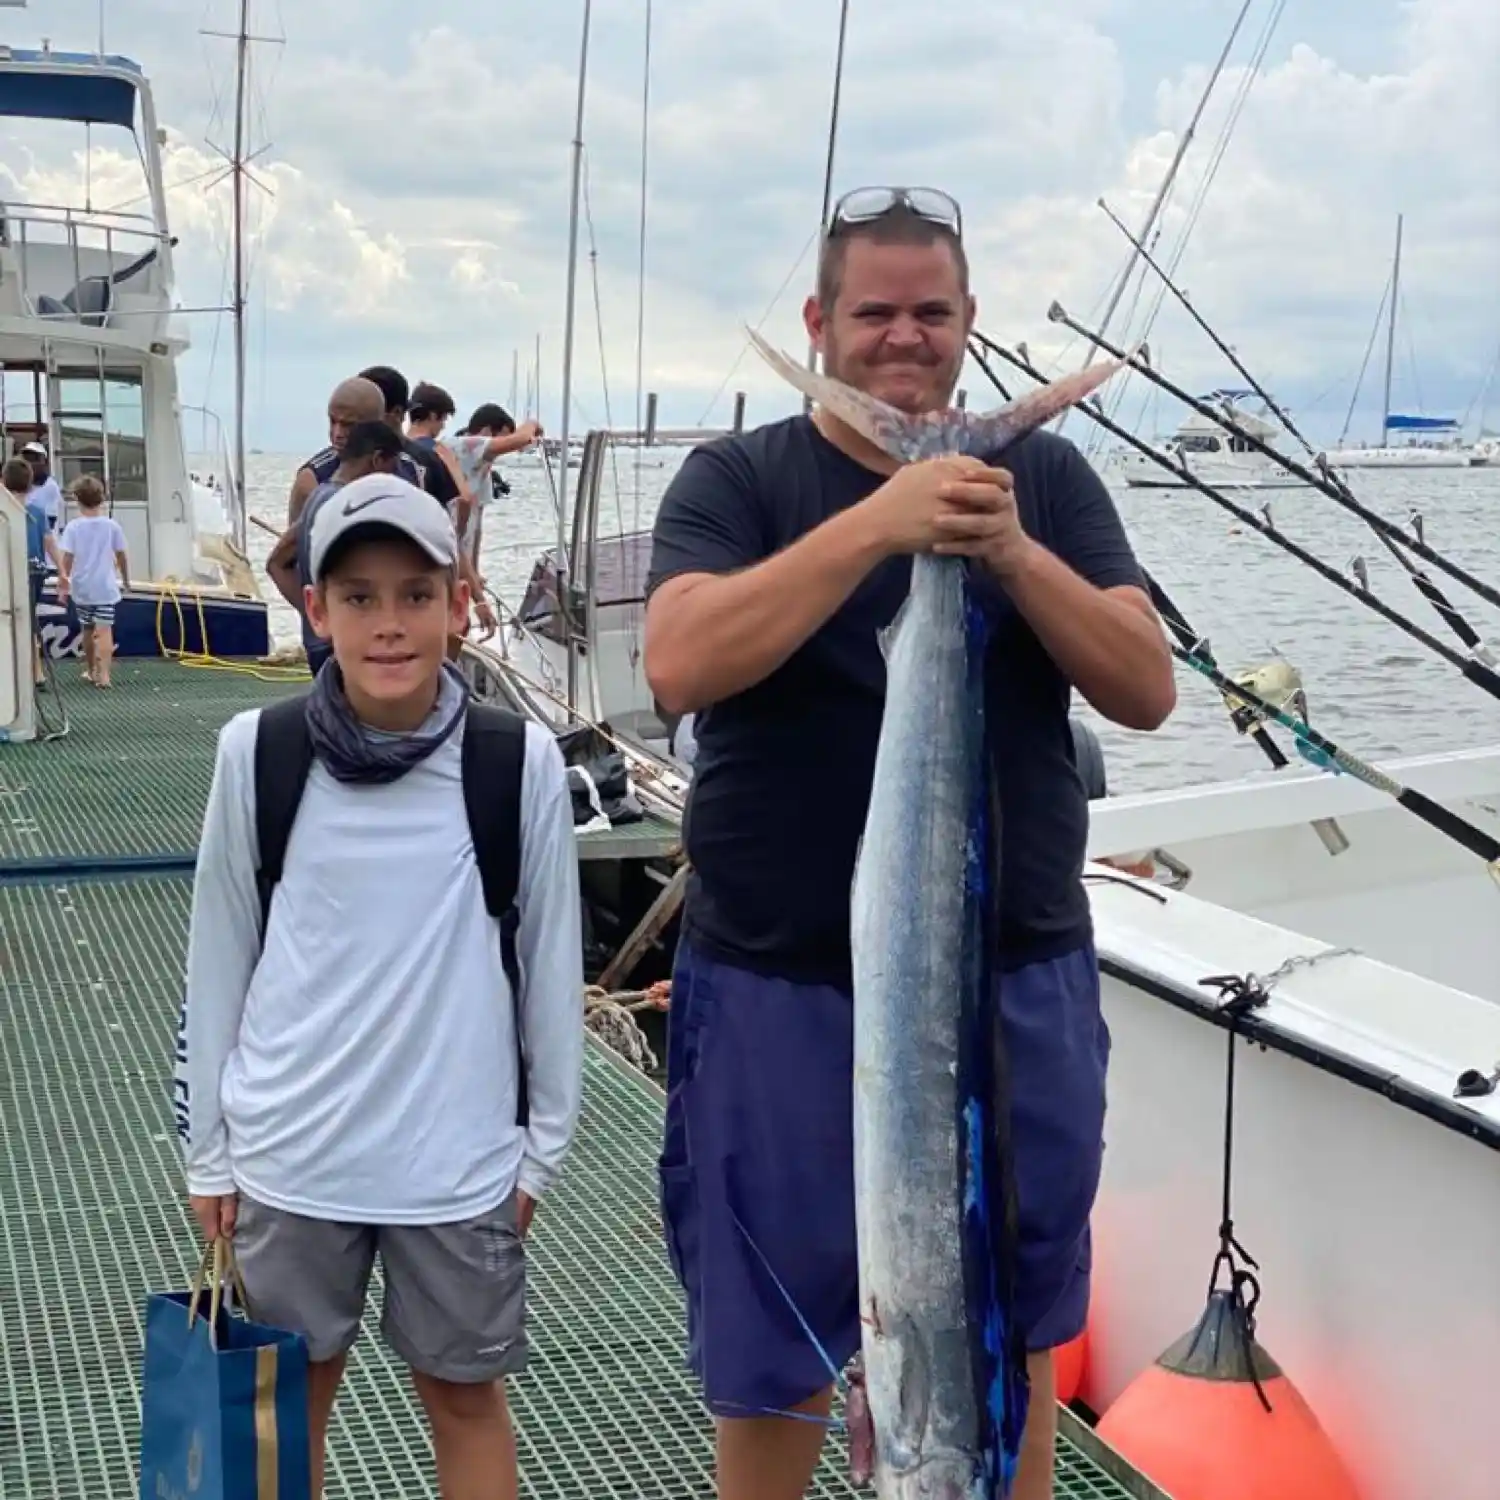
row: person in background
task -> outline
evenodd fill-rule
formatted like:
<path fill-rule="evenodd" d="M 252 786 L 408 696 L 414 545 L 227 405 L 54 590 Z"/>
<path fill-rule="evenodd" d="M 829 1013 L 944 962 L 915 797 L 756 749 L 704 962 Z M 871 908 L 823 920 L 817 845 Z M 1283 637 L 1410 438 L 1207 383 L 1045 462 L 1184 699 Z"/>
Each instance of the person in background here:
<path fill-rule="evenodd" d="M 90 474 L 76 480 L 70 490 L 79 513 L 65 525 L 58 544 L 61 557 L 59 599 L 66 601 L 70 596 L 82 627 L 86 679 L 98 688 L 110 688 L 115 608 L 129 582 L 125 534 L 117 521 L 104 513 L 105 493 L 102 483 Z"/>
<path fill-rule="evenodd" d="M 537 421 L 527 420 L 518 426 L 505 408 L 495 403 L 484 403 L 475 409 L 463 431 L 450 442 L 469 489 L 476 500 L 468 527 L 460 531 L 460 543 L 478 570 L 479 565 L 484 509 L 493 497 L 492 472 L 494 461 L 507 454 L 521 451 L 540 439 L 543 430 Z"/>
<path fill-rule="evenodd" d="M 412 391 L 407 411 L 406 435 L 409 441 L 442 463 L 457 490 L 457 497 L 447 506 L 457 534 L 463 536 L 478 501 L 469 488 L 451 447 L 441 441 L 442 432 L 457 410 L 453 398 L 444 388 L 428 382 L 418 382 Z"/>
<path fill-rule="evenodd" d="M 52 534 L 44 502 L 36 497 L 33 468 L 27 460 L 18 455 L 6 461 L 0 473 L 0 482 L 24 511 L 26 523 L 30 610 L 30 629 L 32 637 L 34 681 L 39 688 L 45 685 L 41 656 L 41 643 L 37 623 L 41 594 L 49 563 L 52 569 L 61 572 L 61 558 L 56 537 Z"/>
<path fill-rule="evenodd" d="M 410 401 L 410 387 L 404 375 L 393 367 L 376 365 L 361 371 L 361 377 L 379 386 L 385 401 L 385 421 L 401 436 L 404 450 L 420 471 L 420 486 L 448 510 L 451 518 L 461 497 L 459 485 L 447 466 L 437 454 L 406 435 L 405 428 Z M 473 610 L 478 617 L 483 631 L 481 639 L 489 639 L 498 627 L 498 622 L 472 560 L 461 549 L 459 564 L 461 577 L 468 584 Z M 466 621 L 464 631 L 450 641 L 450 657 L 456 656 L 468 626 Z"/>
<path fill-rule="evenodd" d="M 340 382 L 329 397 L 327 410 L 329 433 L 329 444 L 298 467 L 289 497 L 287 525 L 294 528 L 308 498 L 318 486 L 329 482 L 341 463 L 344 447 L 352 428 L 360 422 L 385 420 L 386 398 L 381 386 L 361 377 L 354 377 Z M 421 482 L 421 471 L 414 459 L 404 455 L 398 470 L 402 477 L 415 484 Z"/>
<path fill-rule="evenodd" d="M 308 561 L 310 528 L 322 503 L 344 485 L 370 474 L 396 474 L 405 455 L 399 435 L 388 426 L 382 413 L 373 419 L 359 422 L 347 431 L 341 452 L 341 462 L 330 477 L 310 494 L 296 521 L 279 538 L 267 560 L 266 570 L 281 596 L 298 611 L 309 669 L 315 677 L 332 652 L 331 644 L 314 630 L 307 616 L 306 589 L 313 581 Z"/>
<path fill-rule="evenodd" d="M 47 521 L 48 530 L 55 533 L 60 529 L 62 520 L 63 496 L 57 481 L 51 472 L 49 455 L 44 445 L 36 440 L 24 444 L 19 454 L 27 460 L 32 470 L 34 498 L 41 506 Z"/>

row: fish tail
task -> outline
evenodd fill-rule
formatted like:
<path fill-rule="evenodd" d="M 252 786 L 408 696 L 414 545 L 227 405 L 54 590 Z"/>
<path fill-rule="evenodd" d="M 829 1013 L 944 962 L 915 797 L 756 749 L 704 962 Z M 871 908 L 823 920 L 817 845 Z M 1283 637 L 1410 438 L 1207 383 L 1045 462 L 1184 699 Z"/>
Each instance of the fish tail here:
<path fill-rule="evenodd" d="M 1014 1313 L 1018 1211 L 1010 1127 L 1008 1059 L 999 1001 L 1000 807 L 994 768 L 991 721 L 985 708 L 984 660 L 994 618 L 979 597 L 966 587 L 970 701 L 978 706 L 984 725 L 973 792 L 968 889 L 969 982 L 961 1022 L 958 1067 L 963 1204 L 963 1264 L 971 1337 L 971 1354 L 987 1496 L 1007 1496 L 1013 1484 L 1028 1403 L 1024 1340 Z"/>
<path fill-rule="evenodd" d="M 1026 433 L 1049 422 L 1064 410 L 1085 399 L 1125 365 L 1121 360 L 1104 360 L 1029 391 L 998 410 L 982 414 L 966 414 L 967 448 L 971 453 L 996 453 Z"/>
<path fill-rule="evenodd" d="M 791 385 L 890 455 L 908 461 L 922 447 L 931 425 L 922 418 L 912 417 L 868 394 L 830 376 L 805 368 L 771 345 L 754 330 L 746 328 L 753 346 L 770 367 Z"/>

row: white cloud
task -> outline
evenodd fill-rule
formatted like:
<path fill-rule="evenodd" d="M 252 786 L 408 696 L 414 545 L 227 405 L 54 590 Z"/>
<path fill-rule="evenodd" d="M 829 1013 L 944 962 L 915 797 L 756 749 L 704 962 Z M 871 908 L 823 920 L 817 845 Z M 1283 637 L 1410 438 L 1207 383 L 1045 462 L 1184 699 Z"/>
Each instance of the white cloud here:
<path fill-rule="evenodd" d="M 258 168 L 275 195 L 257 206 L 256 296 L 271 374 L 252 422 L 266 445 L 304 442 L 330 383 L 375 358 L 449 385 L 462 405 L 508 392 L 513 348 L 527 365 L 540 332 L 545 413 L 556 425 L 578 15 L 514 4 L 451 4 L 437 28 L 390 0 L 330 0 L 286 17 L 288 36 L 267 110 L 274 147 Z M 1294 406 L 1330 392 L 1311 425 L 1338 428 L 1387 277 L 1396 212 L 1406 212 L 1405 323 L 1428 409 L 1463 410 L 1478 389 L 1500 336 L 1500 9 L 1490 0 L 1366 0 L 1362 43 L 1388 54 L 1360 70 L 1301 39 L 1293 6 L 1244 110 L 1181 269 L 1198 305 Z M 1054 297 L 1080 317 L 1094 314 L 1127 249 L 1094 204 L 1101 193 L 1132 226 L 1140 222 L 1222 43 L 1227 15 L 1164 1 L 1057 0 L 1053 5 L 967 0 L 925 10 L 867 0 L 851 20 L 837 181 L 918 180 L 951 187 L 964 201 L 985 328 L 1055 358 L 1067 344 L 1044 315 Z M 694 422 L 727 374 L 752 392 L 752 419 L 790 409 L 789 395 L 745 353 L 741 324 L 758 319 L 804 251 L 818 214 L 834 40 L 833 15 L 811 28 L 805 2 L 765 0 L 752 27 L 723 0 L 655 11 L 645 382 L 663 393 L 663 420 Z M 594 295 L 596 273 L 615 420 L 633 407 L 642 43 L 639 17 L 597 11 L 586 125 L 591 217 L 579 236 L 576 427 L 604 417 Z M 110 42 L 141 58 L 159 80 L 161 114 L 175 129 L 167 150 L 185 301 L 221 299 L 228 191 L 201 191 L 212 156 L 196 144 L 229 79 L 227 52 L 215 52 L 212 78 L 179 56 L 158 0 Z M 1227 372 L 1179 314 L 1165 314 L 1153 340 L 1186 385 L 1220 381 Z M 1179 233 L 1239 78 L 1223 80 L 1166 219 L 1166 248 Z M 766 331 L 793 350 L 803 345 L 798 309 L 812 272 L 808 255 L 777 304 Z M 60 156 L 18 173 L 28 191 L 61 189 L 78 164 Z M 1397 382 L 1402 402 L 1417 404 L 1404 349 Z M 116 166 L 94 151 L 94 183 Z M 92 36 L 81 0 L 64 1 Z"/>

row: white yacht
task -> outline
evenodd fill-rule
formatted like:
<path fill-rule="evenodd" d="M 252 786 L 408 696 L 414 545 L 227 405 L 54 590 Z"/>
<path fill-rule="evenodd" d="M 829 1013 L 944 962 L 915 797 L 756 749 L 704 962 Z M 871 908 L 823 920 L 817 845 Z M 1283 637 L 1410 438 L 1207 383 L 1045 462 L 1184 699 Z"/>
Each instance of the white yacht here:
<path fill-rule="evenodd" d="M 1190 478 L 1222 490 L 1302 488 L 1302 482 L 1235 432 L 1195 411 L 1189 413 L 1173 436 L 1155 446 L 1176 472 L 1132 449 L 1119 450 L 1112 468 L 1132 488 L 1173 489 L 1192 488 Z M 1224 419 L 1279 450 L 1280 427 L 1241 405 L 1254 392 L 1219 389 L 1199 399 L 1220 411 Z"/>
<path fill-rule="evenodd" d="M 243 552 L 243 516 L 215 490 L 195 481 L 186 463 L 177 362 L 190 343 L 183 315 L 177 308 L 159 128 L 150 83 L 138 64 L 124 57 L 0 46 L 0 117 L 37 122 L 78 135 L 104 127 L 128 133 L 143 170 L 144 210 L 0 200 L 0 458 L 38 441 L 48 450 L 54 476 L 63 489 L 85 472 L 105 483 L 111 513 L 126 533 L 132 585 L 116 612 L 116 642 L 119 655 L 154 655 L 178 651 L 228 656 L 262 655 L 269 649 L 267 609 Z M 47 586 L 38 620 L 44 647 L 52 655 L 73 655 L 80 648 L 76 617 Z"/>

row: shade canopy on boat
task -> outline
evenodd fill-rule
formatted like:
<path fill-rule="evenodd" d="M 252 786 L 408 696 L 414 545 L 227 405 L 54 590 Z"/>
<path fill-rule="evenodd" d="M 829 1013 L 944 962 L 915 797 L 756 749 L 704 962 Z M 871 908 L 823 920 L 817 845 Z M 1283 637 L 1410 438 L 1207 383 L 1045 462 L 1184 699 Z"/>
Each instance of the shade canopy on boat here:
<path fill-rule="evenodd" d="M 1391 414 L 1386 420 L 1387 430 L 1428 431 L 1450 431 L 1458 429 L 1460 425 L 1456 419 L 1448 418 Z"/>
<path fill-rule="evenodd" d="M 138 89 L 145 80 L 141 69 L 133 60 L 120 56 L 101 57 L 80 53 L 0 48 L 0 116 L 116 125 L 132 130 Z"/>

